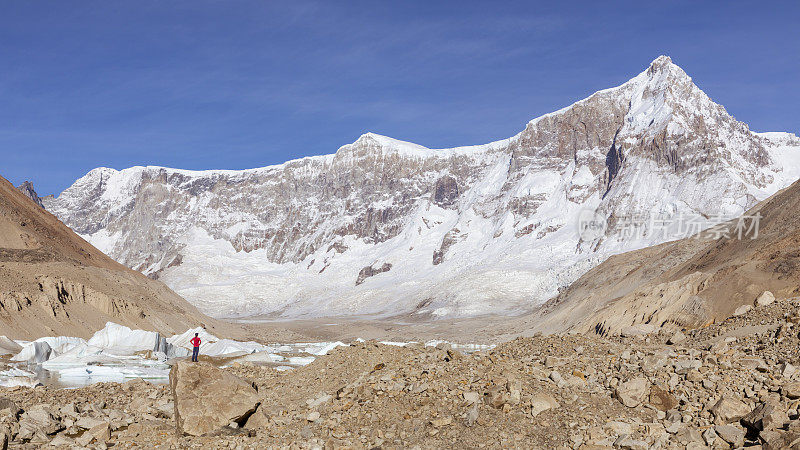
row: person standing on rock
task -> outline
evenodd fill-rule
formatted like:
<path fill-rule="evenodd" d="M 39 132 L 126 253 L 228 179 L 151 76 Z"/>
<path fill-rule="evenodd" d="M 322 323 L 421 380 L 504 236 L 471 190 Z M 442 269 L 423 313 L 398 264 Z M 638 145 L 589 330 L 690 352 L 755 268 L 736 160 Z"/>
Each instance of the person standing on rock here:
<path fill-rule="evenodd" d="M 195 336 L 189 342 L 193 345 L 192 362 L 197 362 L 198 360 L 199 352 L 201 341 L 199 337 L 199 333 L 195 333 Z"/>

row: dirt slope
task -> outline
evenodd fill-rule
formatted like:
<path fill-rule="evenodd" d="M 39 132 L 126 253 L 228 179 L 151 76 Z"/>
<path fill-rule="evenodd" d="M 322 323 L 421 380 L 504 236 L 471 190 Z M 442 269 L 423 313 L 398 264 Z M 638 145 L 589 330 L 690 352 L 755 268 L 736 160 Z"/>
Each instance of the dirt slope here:
<path fill-rule="evenodd" d="M 87 337 L 104 326 L 106 321 L 112 321 L 134 327 L 172 333 L 203 324 L 215 330 L 220 325 L 202 314 L 160 282 L 154 281 L 121 265 L 93 247 L 0 176 L 0 334 L 15 338 L 33 338 L 49 335 L 66 335 Z"/>
<path fill-rule="evenodd" d="M 752 232 L 739 240 L 736 230 L 737 219 L 726 224 L 729 234 L 713 240 L 710 236 L 693 237 L 615 256 L 588 272 L 557 297 L 523 320 L 529 334 L 536 331 L 555 332 L 571 331 L 582 332 L 615 333 L 632 330 L 626 327 L 697 327 L 729 317 L 741 305 L 750 304 L 765 291 L 770 291 L 782 299 L 800 294 L 800 180 L 753 208 L 746 216 L 761 215 L 758 237 L 753 238 Z"/>

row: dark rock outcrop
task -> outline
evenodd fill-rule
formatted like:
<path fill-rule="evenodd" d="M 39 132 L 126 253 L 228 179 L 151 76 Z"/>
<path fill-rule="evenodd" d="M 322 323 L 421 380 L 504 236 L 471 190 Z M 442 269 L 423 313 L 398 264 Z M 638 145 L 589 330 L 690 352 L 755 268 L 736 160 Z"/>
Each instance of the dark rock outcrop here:
<path fill-rule="evenodd" d="M 381 266 L 377 268 L 372 266 L 368 266 L 361 269 L 356 280 L 355 285 L 357 286 L 361 284 L 368 278 L 376 275 L 381 273 L 388 272 L 392 267 L 392 263 L 385 263 Z"/>
<path fill-rule="evenodd" d="M 16 187 L 39 206 L 39 207 L 44 208 L 42 200 L 38 195 L 34 189 L 33 183 L 29 181 L 25 181 L 19 186 Z"/>

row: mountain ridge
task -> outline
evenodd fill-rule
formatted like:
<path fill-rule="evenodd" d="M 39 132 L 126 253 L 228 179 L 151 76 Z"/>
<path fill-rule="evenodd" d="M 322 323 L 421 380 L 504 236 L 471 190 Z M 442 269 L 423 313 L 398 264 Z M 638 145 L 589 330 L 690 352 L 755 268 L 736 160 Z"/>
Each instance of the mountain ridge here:
<path fill-rule="evenodd" d="M 658 57 L 648 68 L 621 86 L 603 90 L 558 111 L 534 118 L 516 136 L 486 144 L 435 150 L 368 132 L 329 155 L 302 158 L 277 165 L 239 171 L 189 171 L 156 167 L 93 170 L 45 206 L 106 253 L 130 267 L 160 278 L 206 312 L 227 317 L 270 313 L 296 317 L 325 314 L 421 314 L 433 317 L 522 312 L 556 295 L 559 290 L 610 255 L 662 242 L 669 237 L 656 236 L 651 226 L 641 223 L 641 236 L 626 238 L 625 218 L 634 215 L 698 216 L 715 223 L 742 213 L 800 175 L 800 140 L 781 133 L 756 134 L 707 97 L 669 57 Z M 579 216 L 586 210 L 608 224 L 600 235 L 584 237 L 578 229 Z"/>

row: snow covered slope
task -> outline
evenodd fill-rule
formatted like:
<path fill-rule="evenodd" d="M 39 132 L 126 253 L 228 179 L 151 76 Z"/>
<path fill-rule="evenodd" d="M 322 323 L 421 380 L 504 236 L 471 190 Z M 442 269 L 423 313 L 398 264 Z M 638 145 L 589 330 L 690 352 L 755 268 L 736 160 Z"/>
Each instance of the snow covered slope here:
<path fill-rule="evenodd" d="M 94 169 L 55 199 L 45 199 L 46 208 L 100 249 L 122 263 L 161 280 L 205 312 L 217 316 L 240 316 L 273 313 L 291 317 L 351 314 L 430 314 L 437 317 L 520 312 L 543 302 L 610 255 L 681 237 L 677 218 L 714 223 L 738 214 L 798 178 L 800 139 L 787 133 L 754 133 L 708 98 L 669 57 L 661 56 L 632 80 L 529 122 L 523 131 L 509 139 L 479 146 L 436 150 L 370 133 L 330 155 L 293 160 L 280 165 L 241 171 L 191 171 L 154 167 Z M 602 226 L 581 233 L 587 218 Z"/>

